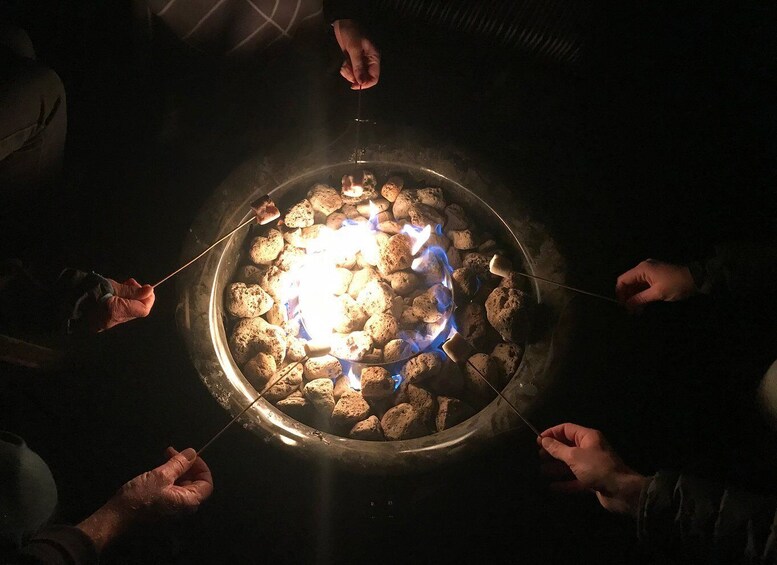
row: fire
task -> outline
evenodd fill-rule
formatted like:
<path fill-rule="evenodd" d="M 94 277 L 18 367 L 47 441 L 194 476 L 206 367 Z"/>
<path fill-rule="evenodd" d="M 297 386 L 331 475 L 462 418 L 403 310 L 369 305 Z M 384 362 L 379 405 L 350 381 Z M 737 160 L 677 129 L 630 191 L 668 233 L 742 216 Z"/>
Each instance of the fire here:
<path fill-rule="evenodd" d="M 357 390 L 361 390 L 360 378 L 355 375 L 353 371 L 353 367 L 350 367 L 347 374 L 347 377 L 350 388 Z"/>
<path fill-rule="evenodd" d="M 429 239 L 431 235 L 431 225 L 427 225 L 422 229 L 417 228 L 409 224 L 406 224 L 401 231 L 410 237 L 413 243 L 412 244 L 411 251 L 412 255 L 416 255 L 420 251 L 423 246 Z"/>

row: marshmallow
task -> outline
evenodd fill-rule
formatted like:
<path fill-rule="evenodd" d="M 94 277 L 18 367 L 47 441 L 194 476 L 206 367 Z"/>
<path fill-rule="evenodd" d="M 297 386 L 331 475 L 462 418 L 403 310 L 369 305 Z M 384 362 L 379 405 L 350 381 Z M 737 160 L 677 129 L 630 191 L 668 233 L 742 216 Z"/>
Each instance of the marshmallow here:
<path fill-rule="evenodd" d="M 510 260 L 500 255 L 494 255 L 490 261 L 489 265 L 489 269 L 491 273 L 500 277 L 506 277 L 512 270 L 512 265 Z"/>
<path fill-rule="evenodd" d="M 252 203 L 251 204 L 251 208 L 253 209 L 258 225 L 265 225 L 280 217 L 280 212 L 268 195 L 265 195 L 260 198 Z"/>
<path fill-rule="evenodd" d="M 443 350 L 451 360 L 457 363 L 464 362 L 470 357 L 474 350 L 471 344 L 459 333 L 456 333 L 446 341 L 442 346 Z"/>
<path fill-rule="evenodd" d="M 314 358 L 321 357 L 325 355 L 329 354 L 331 348 L 328 344 L 312 341 L 305 343 L 305 353 L 308 358 Z"/>

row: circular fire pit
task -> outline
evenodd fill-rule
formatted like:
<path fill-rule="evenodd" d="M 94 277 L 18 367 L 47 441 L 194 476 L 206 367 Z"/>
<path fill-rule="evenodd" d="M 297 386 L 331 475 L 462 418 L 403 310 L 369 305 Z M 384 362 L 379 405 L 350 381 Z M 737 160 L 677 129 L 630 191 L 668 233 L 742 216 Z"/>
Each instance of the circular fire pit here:
<path fill-rule="evenodd" d="M 249 203 L 267 192 L 284 212 L 301 202 L 313 187 L 369 169 L 378 179 L 401 178 L 410 185 L 440 188 L 448 202 L 460 206 L 481 230 L 488 233 L 517 269 L 562 282 L 564 274 L 562 261 L 541 226 L 528 218 L 517 187 L 507 190 L 504 185 L 462 165 L 461 154 L 438 149 L 419 148 L 417 144 L 403 140 L 399 149 L 368 149 L 359 164 L 327 155 L 310 154 L 296 159 L 250 161 L 233 174 L 220 188 L 202 212 L 189 237 L 187 254 L 201 248 L 248 217 Z M 245 426 L 272 442 L 291 448 L 303 455 L 328 458 L 356 470 L 371 472 L 408 472 L 424 469 L 476 451 L 500 434 L 524 426 L 499 398 L 477 405 L 478 412 L 462 422 L 421 437 L 378 443 L 348 438 L 348 430 L 335 430 L 310 421 L 302 423 L 264 399 L 257 403 L 242 419 Z M 267 235 L 267 229 L 249 233 L 248 227 L 233 236 L 182 278 L 178 321 L 199 374 L 215 399 L 234 414 L 256 397 L 256 387 L 241 368 L 247 359 L 236 360 L 230 345 L 235 319 L 226 309 L 224 295 L 244 276 L 252 238 Z M 545 284 L 542 288 L 523 278 L 517 284 L 533 306 L 531 330 L 523 345 L 523 358 L 517 370 L 511 372 L 502 392 L 519 410 L 530 415 L 553 380 L 559 347 L 556 329 L 565 298 L 560 290 Z M 297 287 L 293 300 L 275 298 L 284 305 L 284 313 L 299 321 L 304 337 L 316 337 L 316 324 L 331 332 L 331 317 L 311 314 L 324 300 L 315 294 L 315 284 L 306 297 Z M 369 365 L 385 366 L 382 358 L 353 358 L 339 354 L 346 385 L 359 389 L 358 374 Z M 437 348 L 456 324 L 448 324 L 452 311 L 443 311 L 436 332 L 414 349 L 411 356 L 427 351 L 442 356 Z M 379 208 L 363 212 L 354 224 L 377 234 Z M 452 290 L 450 268 L 441 279 L 416 290 L 410 301 L 436 284 Z M 414 260 L 420 261 L 430 245 L 423 241 L 418 246 L 412 241 Z M 308 283 L 322 277 L 319 269 L 299 278 Z M 457 296 L 457 317 L 469 301 Z M 412 225 L 414 239 L 426 226 Z M 281 226 L 285 234 L 299 227 Z M 445 371 L 460 369 L 448 362 Z M 351 239 L 363 245 L 364 237 Z M 373 261 L 362 258 L 368 268 Z M 369 255 L 362 246 L 360 255 Z M 323 248 L 331 249 L 331 240 Z M 485 255 L 493 252 L 489 245 Z"/>

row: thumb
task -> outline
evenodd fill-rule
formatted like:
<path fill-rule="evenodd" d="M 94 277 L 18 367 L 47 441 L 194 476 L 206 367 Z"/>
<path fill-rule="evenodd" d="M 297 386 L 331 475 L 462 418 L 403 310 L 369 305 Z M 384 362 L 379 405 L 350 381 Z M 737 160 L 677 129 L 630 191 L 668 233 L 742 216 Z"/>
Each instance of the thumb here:
<path fill-rule="evenodd" d="M 363 63 L 362 53 L 360 49 L 348 50 L 348 56 L 351 62 L 352 72 L 353 72 L 354 80 L 357 84 L 361 84 L 363 81 L 364 64 Z"/>
<path fill-rule="evenodd" d="M 174 455 L 166 462 L 156 469 L 168 482 L 173 483 L 183 475 L 190 469 L 197 457 L 196 453 L 192 448 L 188 448 Z"/>
<path fill-rule="evenodd" d="M 572 447 L 565 445 L 557 440 L 549 437 L 543 437 L 541 441 L 542 446 L 551 456 L 568 464 L 572 461 Z"/>
<path fill-rule="evenodd" d="M 652 302 L 661 301 L 663 298 L 661 291 L 655 286 L 651 286 L 651 287 L 636 294 L 627 300 L 626 304 L 630 306 L 640 306 Z"/>

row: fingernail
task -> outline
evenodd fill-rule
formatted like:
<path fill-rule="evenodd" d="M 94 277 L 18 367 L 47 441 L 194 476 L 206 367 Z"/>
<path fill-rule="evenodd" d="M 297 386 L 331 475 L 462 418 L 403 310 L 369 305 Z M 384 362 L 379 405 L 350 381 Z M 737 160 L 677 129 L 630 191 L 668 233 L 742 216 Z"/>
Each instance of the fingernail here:
<path fill-rule="evenodd" d="M 181 456 L 182 455 L 190 462 L 195 460 L 197 456 L 197 455 L 196 451 L 192 448 L 187 448 L 181 452 Z"/>
<path fill-rule="evenodd" d="M 548 446 L 552 445 L 552 439 L 548 437 L 543 437 L 541 440 L 541 445 L 545 448 L 550 447 Z"/>

